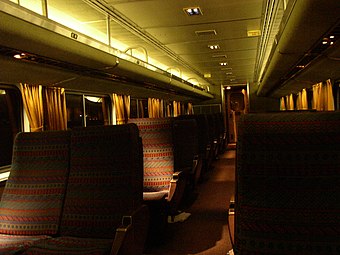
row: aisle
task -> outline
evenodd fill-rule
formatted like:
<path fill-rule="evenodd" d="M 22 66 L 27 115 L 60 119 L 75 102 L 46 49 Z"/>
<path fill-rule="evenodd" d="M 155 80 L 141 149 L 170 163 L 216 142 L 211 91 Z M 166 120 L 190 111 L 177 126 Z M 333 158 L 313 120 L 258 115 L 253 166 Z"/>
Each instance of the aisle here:
<path fill-rule="evenodd" d="M 235 174 L 235 150 L 229 150 L 213 163 L 214 168 L 206 175 L 206 179 L 199 187 L 199 195 L 191 207 L 185 211 L 192 214 L 187 221 L 180 223 L 169 224 L 166 235 L 166 242 L 153 248 L 148 254 L 153 255 L 191 255 L 195 254 L 204 255 L 226 255 L 231 247 L 227 224 L 227 214 L 230 198 L 234 192 Z"/>

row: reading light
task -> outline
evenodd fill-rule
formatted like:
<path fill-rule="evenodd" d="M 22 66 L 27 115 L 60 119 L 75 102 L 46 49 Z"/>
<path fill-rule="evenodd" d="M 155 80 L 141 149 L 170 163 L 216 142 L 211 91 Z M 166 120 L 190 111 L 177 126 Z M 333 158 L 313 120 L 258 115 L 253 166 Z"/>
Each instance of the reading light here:
<path fill-rule="evenodd" d="M 215 50 L 220 49 L 220 46 L 218 45 L 208 45 L 208 46 L 211 50 Z"/>
<path fill-rule="evenodd" d="M 183 9 L 187 15 L 191 16 L 198 15 L 202 15 L 202 13 L 199 7 L 188 7 L 190 8 L 185 8 Z"/>

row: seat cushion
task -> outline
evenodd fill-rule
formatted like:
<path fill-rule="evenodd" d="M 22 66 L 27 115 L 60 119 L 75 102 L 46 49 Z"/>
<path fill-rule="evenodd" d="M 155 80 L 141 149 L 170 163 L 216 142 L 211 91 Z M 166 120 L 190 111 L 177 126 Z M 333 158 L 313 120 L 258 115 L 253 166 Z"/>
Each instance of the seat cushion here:
<path fill-rule="evenodd" d="M 132 119 L 128 121 L 137 124 L 143 143 L 144 173 L 144 192 L 150 192 L 167 191 L 170 185 L 170 181 L 174 172 L 174 156 L 172 136 L 171 119 L 169 118 L 142 118 L 138 119 Z"/>
<path fill-rule="evenodd" d="M 110 253 L 113 241 L 112 239 L 96 239 L 84 238 L 70 237 L 65 236 L 61 237 L 53 238 L 43 240 L 37 243 L 26 250 L 25 255 L 54 255 L 58 254 L 67 255 L 109 255 Z"/>
<path fill-rule="evenodd" d="M 62 206 L 69 170 L 69 154 L 70 132 L 66 131 L 47 131 L 49 132 L 29 133 L 19 133 L 16 138 L 14 143 L 13 160 L 10 174 L 5 187 L 0 204 L 0 234 L 25 235 L 52 235 L 57 233 L 61 215 Z"/>
<path fill-rule="evenodd" d="M 4 254 L 8 255 L 13 254 L 19 254 L 37 242 L 46 239 L 50 238 L 50 237 L 46 235 L 34 236 L 20 236 L 10 235 L 0 234 L 0 254 Z"/>

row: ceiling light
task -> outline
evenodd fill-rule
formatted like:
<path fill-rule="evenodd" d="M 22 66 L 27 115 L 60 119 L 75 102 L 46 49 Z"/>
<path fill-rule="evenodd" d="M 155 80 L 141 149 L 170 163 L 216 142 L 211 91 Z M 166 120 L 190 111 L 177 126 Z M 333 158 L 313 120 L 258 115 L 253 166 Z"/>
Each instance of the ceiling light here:
<path fill-rule="evenodd" d="M 26 58 L 26 54 L 24 53 L 20 53 L 22 54 L 15 54 L 13 57 L 17 59 L 21 59 Z"/>
<path fill-rule="evenodd" d="M 229 86 L 227 86 L 226 89 L 229 90 L 232 88 Z"/>
<path fill-rule="evenodd" d="M 217 43 L 216 45 L 208 45 L 208 46 L 211 50 L 215 50 L 220 49 L 220 47 Z"/>
<path fill-rule="evenodd" d="M 230 72 L 226 72 L 226 75 L 232 75 L 234 73 Z"/>
<path fill-rule="evenodd" d="M 199 7 L 188 7 L 190 8 L 185 8 L 183 9 L 187 15 L 192 16 L 198 15 L 202 15 L 202 13 Z"/>
<path fill-rule="evenodd" d="M 333 39 L 336 37 L 333 35 L 332 35 L 328 38 Z"/>
<path fill-rule="evenodd" d="M 220 65 L 223 66 L 227 66 L 229 64 L 226 62 L 221 62 Z"/>

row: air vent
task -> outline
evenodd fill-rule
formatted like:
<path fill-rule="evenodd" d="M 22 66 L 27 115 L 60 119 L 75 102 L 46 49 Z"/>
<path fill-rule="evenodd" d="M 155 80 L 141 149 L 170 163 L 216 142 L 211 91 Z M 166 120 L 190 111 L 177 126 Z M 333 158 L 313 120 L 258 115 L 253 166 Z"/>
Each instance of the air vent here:
<path fill-rule="evenodd" d="M 204 30 L 200 31 L 195 31 L 195 34 L 198 36 L 208 36 L 217 35 L 217 34 L 216 30 Z"/>

